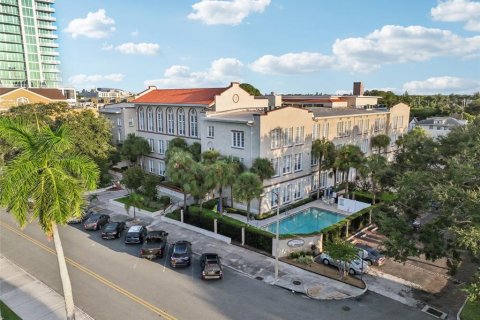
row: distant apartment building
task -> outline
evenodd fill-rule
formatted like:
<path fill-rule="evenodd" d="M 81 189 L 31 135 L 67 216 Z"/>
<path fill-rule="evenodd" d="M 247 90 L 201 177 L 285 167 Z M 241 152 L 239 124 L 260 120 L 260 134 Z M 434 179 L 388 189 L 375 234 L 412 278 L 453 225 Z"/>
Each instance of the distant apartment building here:
<path fill-rule="evenodd" d="M 59 66 L 58 44 L 54 41 L 59 37 L 54 32 L 58 29 L 54 24 L 56 18 L 52 15 L 56 12 L 53 6 L 55 0 L 0 0 L 0 7 L 0 87 L 57 88 L 61 80 Z"/>
<path fill-rule="evenodd" d="M 389 151 L 393 149 L 397 138 L 407 131 L 410 108 L 404 104 L 398 104 L 389 109 L 377 106 L 378 97 L 356 96 L 285 96 L 277 96 L 255 97 L 250 95 L 240 87 L 238 83 L 231 83 L 230 87 L 201 89 L 160 89 L 150 88 L 144 94 L 133 101 L 137 114 L 137 135 L 144 137 L 150 143 L 152 153 L 143 159 L 143 166 L 146 171 L 154 174 L 165 175 L 165 153 L 168 147 L 168 141 L 176 137 L 182 137 L 190 144 L 194 142 L 201 143 L 202 150 L 217 150 L 223 155 L 236 157 L 247 167 L 251 166 L 255 158 L 266 158 L 270 160 L 275 171 L 275 176 L 264 182 L 265 196 L 260 200 L 253 201 L 251 206 L 253 213 L 266 212 L 274 209 L 277 204 L 276 194 L 280 196 L 279 202 L 281 206 L 300 200 L 308 196 L 319 188 L 323 189 L 333 185 L 333 178 L 329 177 L 328 172 L 323 172 L 319 181 L 317 170 L 318 159 L 311 155 L 312 142 L 316 139 L 326 138 L 334 143 L 338 148 L 346 144 L 356 144 L 367 155 L 371 154 L 371 138 L 380 134 L 390 135 L 392 141 Z M 243 208 L 243 204 L 236 204 L 237 207 Z"/>
<path fill-rule="evenodd" d="M 134 104 L 130 103 L 118 103 L 116 104 L 107 105 L 100 109 L 99 108 L 99 113 L 108 119 L 111 123 L 112 137 L 112 141 L 114 145 L 121 145 L 129 134 L 136 134 L 136 112 Z"/>
<path fill-rule="evenodd" d="M 410 125 L 410 128 L 419 127 L 423 129 L 427 134 L 429 136 L 435 139 L 449 134 L 451 130 L 457 127 L 467 125 L 468 120 L 461 120 L 451 117 L 431 117 L 424 120 L 419 121 L 415 119 L 413 119 Z"/>

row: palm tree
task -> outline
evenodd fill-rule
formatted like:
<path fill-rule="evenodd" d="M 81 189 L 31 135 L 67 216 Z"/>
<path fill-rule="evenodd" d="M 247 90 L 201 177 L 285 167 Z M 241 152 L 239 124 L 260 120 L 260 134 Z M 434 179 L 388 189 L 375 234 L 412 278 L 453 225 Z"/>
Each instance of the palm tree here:
<path fill-rule="evenodd" d="M 263 158 L 256 158 L 253 163 L 251 168 L 250 169 L 251 172 L 256 174 L 260 179 L 262 183 L 262 187 L 264 181 L 273 177 L 275 173 L 275 169 L 273 168 L 272 164 L 269 159 Z M 259 202 L 259 213 L 261 212 L 262 198 L 260 195 Z"/>
<path fill-rule="evenodd" d="M 56 250 L 65 301 L 67 320 L 75 319 L 74 305 L 71 285 L 57 224 L 63 225 L 71 215 L 80 217 L 85 200 L 85 192 L 96 187 L 99 176 L 99 170 L 96 164 L 86 156 L 75 153 L 73 134 L 63 126 L 54 131 L 49 126 L 38 123 L 35 128 L 18 119 L 8 119 L 2 118 L 0 122 L 0 138 L 4 139 L 18 150 L 18 154 L 4 167 L 0 177 L 0 205 L 7 207 L 19 225 L 23 227 L 33 219 L 38 219 L 40 225 L 49 239 L 53 238 Z"/>
<path fill-rule="evenodd" d="M 225 186 L 232 185 L 235 181 L 237 174 L 233 165 L 224 160 L 218 160 L 212 164 L 211 168 L 216 180 L 218 189 L 219 197 L 220 198 L 218 211 L 221 213 L 223 212 L 223 189 Z"/>
<path fill-rule="evenodd" d="M 142 206 L 144 201 L 144 200 L 143 196 L 135 192 L 131 192 L 127 198 L 124 204 L 124 207 L 128 214 L 131 207 L 133 207 L 134 210 L 133 211 L 134 215 L 133 216 L 135 220 L 136 216 L 136 208 Z"/>
<path fill-rule="evenodd" d="M 336 165 L 343 173 L 346 177 L 346 197 L 349 198 L 349 179 L 351 168 L 358 168 L 362 164 L 363 160 L 363 154 L 359 147 L 355 145 L 345 145 L 340 148 L 337 154 Z"/>
<path fill-rule="evenodd" d="M 195 183 L 195 174 L 192 169 L 195 165 L 196 162 L 193 160 L 192 155 L 188 152 L 179 148 L 173 148 L 175 149 L 170 149 L 167 163 L 167 167 L 166 176 L 168 176 L 172 182 L 180 186 L 182 190 L 184 196 L 183 207 L 184 212 L 186 212 L 187 200 L 187 194 L 191 193 L 192 187 L 192 183 Z"/>
<path fill-rule="evenodd" d="M 390 137 L 387 135 L 383 134 L 379 134 L 379 135 L 372 137 L 371 141 L 371 145 L 372 149 L 375 148 L 377 148 L 379 155 L 382 149 L 383 149 L 385 153 L 386 153 L 388 145 L 390 144 Z"/>
<path fill-rule="evenodd" d="M 230 186 L 230 206 L 233 207 L 234 191 L 234 186 L 236 179 L 239 175 L 245 171 L 245 167 L 242 162 L 239 161 L 238 158 L 232 157 L 233 156 L 229 156 L 224 158 L 224 159 L 232 168 L 233 172 L 235 172 L 236 178 L 231 180 L 228 186 Z"/>
<path fill-rule="evenodd" d="M 384 170 L 387 166 L 387 161 L 385 157 L 381 155 L 372 155 L 366 159 L 366 167 L 367 167 L 370 174 L 370 177 L 372 185 L 372 190 L 373 196 L 372 201 L 372 205 L 375 205 L 376 201 L 377 189 L 377 185 L 379 178 L 379 173 Z"/>
<path fill-rule="evenodd" d="M 326 169 L 323 165 L 324 161 L 327 157 L 331 158 L 331 156 L 335 151 L 335 145 L 330 141 L 325 138 L 321 139 L 318 139 L 313 142 L 311 150 L 312 157 L 316 157 L 318 160 L 318 180 L 320 184 L 321 179 L 321 175 L 322 169 Z M 320 197 L 320 186 L 317 190 L 317 199 L 321 198 Z"/>
<path fill-rule="evenodd" d="M 252 200 L 260 197 L 263 191 L 263 186 L 261 181 L 259 177 L 255 174 L 247 171 L 241 174 L 238 178 L 235 184 L 235 196 L 238 200 L 243 202 L 247 202 L 247 222 L 250 218 L 250 205 Z"/>

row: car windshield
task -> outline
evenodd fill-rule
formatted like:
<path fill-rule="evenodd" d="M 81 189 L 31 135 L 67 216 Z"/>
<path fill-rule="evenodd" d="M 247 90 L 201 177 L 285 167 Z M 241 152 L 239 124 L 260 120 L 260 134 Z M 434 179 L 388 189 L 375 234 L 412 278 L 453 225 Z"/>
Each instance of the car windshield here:
<path fill-rule="evenodd" d="M 173 253 L 178 254 L 183 254 L 187 252 L 187 246 L 183 245 L 176 245 L 174 248 Z"/>
<path fill-rule="evenodd" d="M 116 223 L 111 223 L 113 224 L 107 224 L 105 228 L 105 231 L 111 231 L 115 230 L 117 225 Z"/>
<path fill-rule="evenodd" d="M 92 223 L 97 222 L 98 218 L 96 217 L 92 217 L 88 218 L 86 222 L 88 223 Z"/>

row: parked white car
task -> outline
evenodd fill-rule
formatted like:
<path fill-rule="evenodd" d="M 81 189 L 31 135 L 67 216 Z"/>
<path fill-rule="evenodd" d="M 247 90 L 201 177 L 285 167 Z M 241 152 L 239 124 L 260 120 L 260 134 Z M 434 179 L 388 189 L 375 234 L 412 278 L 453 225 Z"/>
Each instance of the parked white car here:
<path fill-rule="evenodd" d="M 367 271 L 368 267 L 367 263 L 360 259 L 357 259 L 347 263 L 346 267 L 350 275 L 361 274 L 362 274 Z M 321 261 L 326 265 L 331 265 L 336 267 L 339 268 L 340 266 L 341 261 L 332 259 L 328 254 L 324 253 L 323 252 L 320 256 L 320 261 Z"/>

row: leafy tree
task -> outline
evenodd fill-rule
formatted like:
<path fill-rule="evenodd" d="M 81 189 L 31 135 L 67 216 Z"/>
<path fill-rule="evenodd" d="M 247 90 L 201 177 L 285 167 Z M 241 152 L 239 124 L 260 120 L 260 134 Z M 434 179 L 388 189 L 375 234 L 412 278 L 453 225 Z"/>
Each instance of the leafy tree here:
<path fill-rule="evenodd" d="M 232 168 L 230 169 L 235 173 L 237 177 L 246 170 L 246 169 L 243 163 L 239 161 L 239 159 L 235 157 L 229 156 L 228 157 L 224 157 L 223 160 L 229 164 Z M 231 180 L 229 184 L 226 186 L 230 186 L 230 206 L 233 207 L 234 191 L 234 183 L 236 179 L 235 180 Z"/>
<path fill-rule="evenodd" d="M 169 141 L 169 148 L 176 148 L 181 149 L 185 151 L 189 151 L 189 147 L 185 139 L 178 137 L 175 138 Z"/>
<path fill-rule="evenodd" d="M 132 133 L 127 136 L 121 148 L 120 152 L 123 157 L 136 164 L 141 156 L 147 155 L 151 153 L 151 148 L 147 140 L 142 137 L 136 136 Z"/>
<path fill-rule="evenodd" d="M 336 165 L 346 176 L 346 185 L 345 189 L 346 193 L 345 192 L 347 199 L 349 195 L 349 179 L 351 168 L 359 168 L 363 161 L 364 161 L 363 154 L 358 146 L 354 145 L 343 145 L 337 153 Z"/>
<path fill-rule="evenodd" d="M 338 262 L 339 266 L 340 278 L 344 278 L 348 272 L 348 265 L 354 260 L 358 259 L 358 251 L 353 244 L 347 241 L 337 239 L 332 242 L 327 242 L 323 251 L 330 256 L 334 260 Z"/>
<path fill-rule="evenodd" d="M 467 293 L 468 301 L 473 302 L 480 303 L 480 271 L 477 271 L 473 277 L 472 281 L 467 285 L 464 291 Z"/>
<path fill-rule="evenodd" d="M 234 196 L 240 201 L 247 203 L 247 222 L 250 218 L 250 205 L 252 200 L 260 197 L 263 191 L 263 187 L 262 183 L 260 179 L 256 174 L 249 172 L 245 172 L 240 175 L 235 183 Z"/>
<path fill-rule="evenodd" d="M 324 165 L 325 159 L 332 159 L 334 155 L 335 151 L 335 145 L 330 141 L 325 138 L 321 139 L 316 139 L 312 144 L 312 148 L 311 150 L 312 156 L 318 158 L 318 181 L 321 182 L 321 176 L 322 170 L 328 169 Z M 317 199 L 321 198 L 320 197 L 320 186 L 317 190 Z"/>
<path fill-rule="evenodd" d="M 124 204 L 125 209 L 129 215 L 130 208 L 134 207 L 133 208 L 133 217 L 135 220 L 136 216 L 136 208 L 142 206 L 144 202 L 144 199 L 142 195 L 136 192 L 131 192 L 126 199 L 125 203 Z"/>
<path fill-rule="evenodd" d="M 0 118 L 0 137 L 18 149 L 19 153 L 3 168 L 0 178 L 0 205 L 7 207 L 18 223 L 22 227 L 34 219 L 38 219 L 40 225 L 49 239 L 53 238 L 57 255 L 64 294 L 67 319 L 75 319 L 73 296 L 62 245 L 57 226 L 59 224 L 65 224 L 68 218 L 72 216 L 80 216 L 85 201 L 83 193 L 96 187 L 99 174 L 98 169 L 94 162 L 87 157 L 77 153 L 74 144 L 74 136 L 67 128 L 62 126 L 54 131 L 47 125 L 31 126 L 28 122 L 17 119 Z"/>
<path fill-rule="evenodd" d="M 205 165 L 201 163 L 195 162 L 190 169 L 193 173 L 194 181 L 189 182 L 189 192 L 200 204 L 201 209 L 203 205 L 203 200 L 206 194 L 207 194 L 215 188 L 217 178 L 209 165 Z"/>
<path fill-rule="evenodd" d="M 166 174 L 170 179 L 173 183 L 177 184 L 181 188 L 184 195 L 184 201 L 183 209 L 186 213 L 186 201 L 187 195 L 191 192 L 194 187 L 195 182 L 196 178 L 194 167 L 196 164 L 192 156 L 189 152 L 182 150 L 178 148 L 173 148 L 169 156 L 169 159 L 167 163 L 167 167 Z"/>
<path fill-rule="evenodd" d="M 386 154 L 387 150 L 387 149 L 390 143 L 390 138 L 388 135 L 382 134 L 380 134 L 371 138 L 371 143 L 372 149 L 375 148 L 377 148 L 378 153 L 381 153 L 382 148 Z"/>
<path fill-rule="evenodd" d="M 128 189 L 135 192 L 139 190 L 140 186 L 141 187 L 145 177 L 145 172 L 139 167 L 131 167 L 126 170 L 123 174 L 122 185 L 123 183 L 126 187 Z"/>
<path fill-rule="evenodd" d="M 373 196 L 372 203 L 374 206 L 376 202 L 376 196 L 378 192 L 377 185 L 381 183 L 380 178 L 383 172 L 387 169 L 388 165 L 387 161 L 385 157 L 381 155 L 375 154 L 367 158 L 366 162 L 365 162 L 367 169 L 369 172 L 370 179 L 372 187 L 372 192 Z"/>
<path fill-rule="evenodd" d="M 214 150 L 208 150 L 202 153 L 202 159 L 204 163 L 211 164 L 215 163 L 220 157 L 220 153 L 218 151 Z"/>
<path fill-rule="evenodd" d="M 252 85 L 247 83 L 243 83 L 239 85 L 239 86 L 251 95 L 256 96 L 261 96 L 261 92 L 255 87 Z"/>
<path fill-rule="evenodd" d="M 192 155 L 195 161 L 200 162 L 201 160 L 201 144 L 197 142 L 195 142 L 189 146 L 188 149 L 189 151 Z"/>
<path fill-rule="evenodd" d="M 142 182 L 142 186 L 143 194 L 151 201 L 155 201 L 157 198 L 158 193 L 157 191 L 157 187 L 161 180 L 162 179 L 158 176 L 150 174 L 145 174 L 145 175 Z"/>

